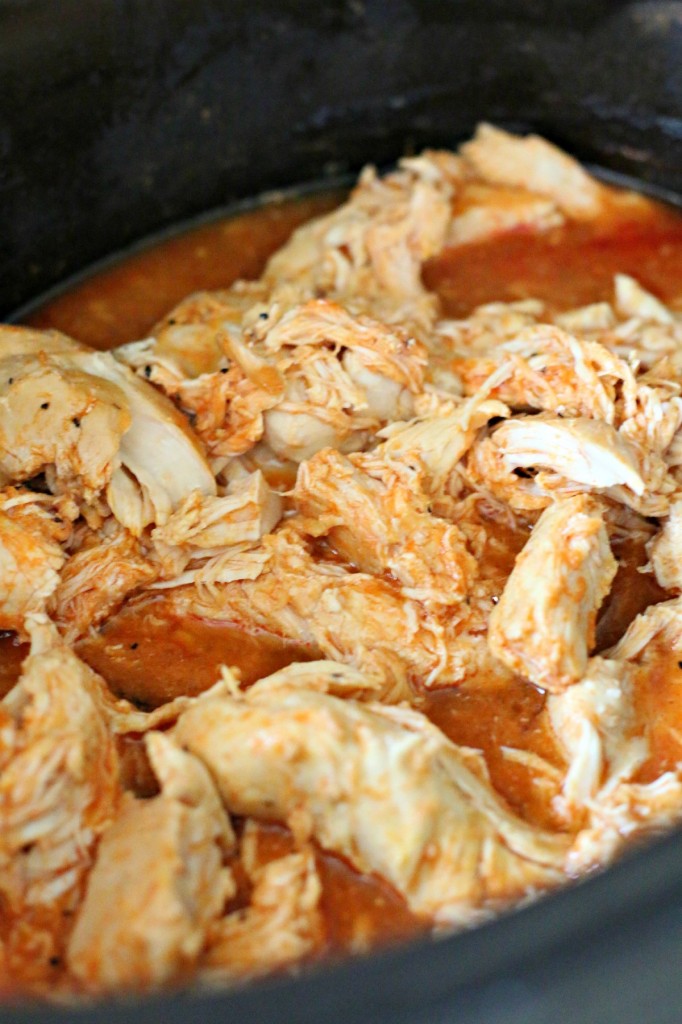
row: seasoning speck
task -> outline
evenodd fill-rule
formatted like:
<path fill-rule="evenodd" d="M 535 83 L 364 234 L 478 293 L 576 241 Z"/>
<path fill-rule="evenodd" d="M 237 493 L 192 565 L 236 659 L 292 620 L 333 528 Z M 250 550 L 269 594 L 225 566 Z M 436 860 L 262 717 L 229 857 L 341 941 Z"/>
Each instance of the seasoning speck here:
<path fill-rule="evenodd" d="M 45 402 L 41 404 L 40 408 L 44 410 L 47 410 L 49 407 L 49 402 Z"/>

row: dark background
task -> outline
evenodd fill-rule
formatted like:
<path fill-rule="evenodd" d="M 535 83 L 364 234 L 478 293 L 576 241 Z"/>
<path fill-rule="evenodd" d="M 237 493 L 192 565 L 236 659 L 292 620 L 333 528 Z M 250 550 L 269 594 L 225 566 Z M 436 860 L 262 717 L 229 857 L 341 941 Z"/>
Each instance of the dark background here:
<path fill-rule="evenodd" d="M 0 313 L 6 315 L 56 282 L 143 236 L 242 196 L 356 169 L 367 159 L 382 163 L 425 144 L 455 144 L 483 118 L 511 126 L 531 126 L 585 159 L 682 193 L 682 2 L 623 3 L 603 0 L 450 0 L 331 0 L 307 3 L 284 0 L 0 0 Z M 62 1021 L 273 1024 L 280 1022 L 339 1024 L 669 1024 L 682 1020 L 682 836 L 673 836 L 600 876 L 472 933 L 220 997 L 170 1000 L 91 1011 L 0 1010 L 0 1023 Z"/>
<path fill-rule="evenodd" d="M 248 0 L 0 0 L 0 316 L 86 264 L 174 221 L 260 191 L 358 167 L 368 158 L 381 163 L 422 144 L 453 144 L 483 118 L 510 125 L 530 124 L 583 157 L 682 190 L 682 4 L 666 2 L 621 3 L 605 0 L 318 0 Z"/>

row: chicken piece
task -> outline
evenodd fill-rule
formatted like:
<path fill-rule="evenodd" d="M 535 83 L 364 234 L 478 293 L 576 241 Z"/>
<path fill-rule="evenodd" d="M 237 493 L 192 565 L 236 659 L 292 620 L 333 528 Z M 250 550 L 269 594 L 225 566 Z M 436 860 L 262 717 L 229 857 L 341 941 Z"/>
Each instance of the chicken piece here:
<path fill-rule="evenodd" d="M 47 601 L 59 583 L 59 572 L 66 558 L 63 548 L 72 532 L 68 516 L 75 513 L 69 502 L 18 488 L 9 487 L 0 492 L 0 630 L 13 630 L 24 637 L 24 621 L 29 614 L 44 611 Z"/>
<path fill-rule="evenodd" d="M 636 705 L 637 667 L 627 660 L 592 658 L 584 679 L 561 694 L 550 696 L 547 706 L 552 728 L 567 757 L 568 767 L 560 796 L 556 799 L 557 809 L 570 821 L 581 821 L 581 826 L 567 860 L 567 868 L 572 875 L 610 862 L 634 835 L 670 828 L 682 819 L 682 782 L 677 771 L 666 771 L 648 783 L 636 782 L 638 770 L 650 755 L 646 721 L 638 715 Z"/>
<path fill-rule="evenodd" d="M 101 681 L 59 639 L 56 631 L 43 615 L 29 616 L 26 625 L 31 638 L 31 652 L 24 664 L 20 680 L 0 704 L 0 891 L 11 914 L 19 915 L 28 907 L 54 908 L 56 929 L 63 927 L 58 901 L 68 896 L 75 898 L 92 861 L 96 840 L 112 821 L 119 804 L 118 757 L 101 703 Z"/>
<path fill-rule="evenodd" d="M 263 438 L 278 455 L 299 462 L 329 444 L 352 451 L 366 444 L 368 430 L 385 421 L 412 414 L 412 396 L 421 389 L 426 356 L 423 347 L 412 336 L 363 315 L 354 316 L 337 304 L 317 299 L 283 311 L 274 295 L 258 317 L 245 318 L 241 329 L 219 316 L 181 327 L 196 332 L 199 350 L 212 350 L 215 357 L 199 359 L 199 365 L 213 368 L 193 377 L 184 377 L 181 357 L 168 354 L 164 336 L 120 348 L 117 355 L 164 390 L 181 408 L 192 415 L 194 428 L 214 457 L 243 454 Z M 208 297 L 200 301 L 197 316 L 209 301 Z"/>
<path fill-rule="evenodd" d="M 663 497 L 645 494 L 648 485 L 642 477 L 634 450 L 613 427 L 601 421 L 585 418 L 555 419 L 542 416 L 515 417 L 498 426 L 491 435 L 474 445 L 467 460 L 467 471 L 474 482 L 482 483 L 517 509 L 546 507 L 552 497 L 584 490 L 605 492 L 642 512 L 640 499 L 647 497 L 657 509 Z M 515 470 L 545 467 L 548 471 L 526 476 L 516 474 Z"/>
<path fill-rule="evenodd" d="M 441 319 L 435 324 L 433 336 L 429 340 L 429 350 L 441 356 L 457 357 L 463 359 L 468 356 L 474 358 L 495 357 L 499 347 L 514 341 L 519 334 L 538 325 L 547 315 L 544 302 L 536 299 L 526 299 L 513 302 L 492 302 L 476 307 L 465 319 Z"/>
<path fill-rule="evenodd" d="M 71 555 L 64 566 L 50 604 L 50 609 L 67 643 L 72 643 L 105 620 L 118 609 L 129 595 L 153 582 L 159 576 L 159 567 L 145 555 L 138 540 L 110 519 L 94 540 Z"/>
<path fill-rule="evenodd" d="M 354 316 L 337 303 L 318 299 L 290 309 L 272 324 L 272 317 L 255 323 L 250 333 L 263 344 L 266 351 L 273 353 L 302 346 L 323 347 L 343 355 L 344 363 L 351 352 L 367 372 L 373 371 L 386 378 L 385 385 L 392 381 L 416 395 L 422 389 L 426 355 L 425 347 L 401 328 L 390 328 L 378 320 L 360 314 Z M 395 419 L 395 415 L 385 415 L 378 418 Z M 377 395 L 377 401 L 386 401 L 385 396 Z"/>
<path fill-rule="evenodd" d="M 156 528 L 153 534 L 154 541 L 177 547 L 186 546 L 192 549 L 212 549 L 256 541 L 273 529 L 282 516 L 282 501 L 280 496 L 270 488 L 260 472 L 256 472 L 229 485 L 226 494 L 218 497 L 207 497 L 198 492 L 188 495 L 164 525 Z"/>
<path fill-rule="evenodd" d="M 188 710 L 175 727 L 176 740 L 205 760 L 230 811 L 288 823 L 300 840 L 313 836 L 322 847 L 345 857 L 358 871 L 374 873 L 389 882 L 405 899 L 413 912 L 442 924 L 467 924 L 480 917 L 484 910 L 559 881 L 567 840 L 531 827 L 515 817 L 492 791 L 479 754 L 454 745 L 419 712 L 341 699 L 322 692 L 271 684 L 266 678 L 240 697 L 225 697 Z"/>
<path fill-rule="evenodd" d="M 649 370 L 665 357 L 676 358 L 682 344 L 682 318 L 643 288 L 641 284 L 627 275 L 617 274 L 614 279 L 614 296 L 612 304 L 602 303 L 565 313 L 555 317 L 555 322 L 570 331 L 576 330 L 589 336 L 625 359 L 645 370 Z"/>
<path fill-rule="evenodd" d="M 457 526 L 430 514 L 419 473 L 397 461 L 387 461 L 372 455 L 354 455 L 349 459 L 332 449 L 326 449 L 301 465 L 293 495 L 296 506 L 306 519 L 305 529 L 313 536 L 327 536 L 336 550 L 361 570 L 376 575 L 389 572 L 398 580 L 407 596 L 417 601 L 446 606 L 459 603 L 467 594 L 476 572 L 476 561 L 466 546 L 465 538 Z"/>
<path fill-rule="evenodd" d="M 648 744 L 635 714 L 632 669 L 626 662 L 595 657 L 590 659 L 582 680 L 560 693 L 550 695 L 546 705 L 552 729 L 565 753 L 569 766 L 562 785 L 562 792 L 558 807 L 569 820 L 573 816 L 608 800 L 622 781 L 630 780 L 649 754 Z"/>
<path fill-rule="evenodd" d="M 263 413 L 278 404 L 284 394 L 284 379 L 269 360 L 244 343 L 240 325 L 243 309 L 234 310 L 232 302 L 220 301 L 227 293 L 203 293 L 184 304 L 189 309 L 173 312 L 156 337 L 123 346 L 116 350 L 117 357 L 168 395 L 182 411 L 191 417 L 194 430 L 212 456 L 235 456 L 247 451 L 262 438 L 264 427 Z M 192 315 L 196 318 L 194 322 L 185 322 Z"/>
<path fill-rule="evenodd" d="M 485 241 L 505 232 L 521 228 L 539 231 L 544 231 L 564 224 L 564 217 L 553 200 L 523 189 L 489 185 L 474 181 L 465 183 L 457 195 L 453 208 L 453 215 L 447 237 L 447 246 L 456 246 Z"/>
<path fill-rule="evenodd" d="M 0 481 L 24 481 L 53 466 L 59 490 L 80 493 L 89 502 L 106 487 L 117 465 L 121 441 L 131 422 L 125 398 L 118 386 L 76 366 L 73 361 L 76 356 L 84 354 L 78 346 L 59 336 L 57 346 L 53 335 L 29 331 L 20 343 L 19 327 L 12 329 L 11 339 L 20 354 L 2 354 L 2 341 L 7 329 L 0 330 Z"/>
<path fill-rule="evenodd" d="M 87 347 L 80 343 L 56 330 L 39 330 L 2 323 L 0 327 L 0 365 L 13 358 L 34 357 L 39 354 L 53 355 L 78 351 L 87 351 Z"/>
<path fill-rule="evenodd" d="M 547 690 L 558 692 L 582 679 L 586 669 L 589 649 L 594 643 L 597 611 L 608 593 L 618 566 L 611 553 L 602 510 L 597 502 L 583 495 L 557 501 L 543 513 L 517 560 L 499 602 L 491 613 L 488 640 L 491 652 L 507 666 Z"/>
<path fill-rule="evenodd" d="M 682 782 L 674 771 L 666 771 L 651 783 L 621 782 L 607 798 L 602 798 L 591 814 L 589 824 L 578 833 L 566 862 L 567 872 L 574 877 L 598 866 L 606 866 L 620 853 L 631 839 L 638 835 L 659 835 L 664 831 L 679 825 L 682 820 Z"/>
<path fill-rule="evenodd" d="M 487 398 L 501 372 L 497 370 L 481 387 L 477 393 L 459 404 L 441 403 L 432 413 L 418 417 L 406 423 L 393 423 L 379 431 L 377 436 L 384 439 L 375 451 L 376 455 L 388 460 L 409 464 L 411 460 L 418 460 L 425 468 L 425 489 L 434 496 L 445 489 L 455 468 L 471 446 L 480 428 L 493 418 L 506 418 L 510 411 L 503 403 Z"/>
<path fill-rule="evenodd" d="M 650 607 L 631 624 L 623 639 L 608 652 L 608 658 L 592 657 L 584 680 L 563 693 L 549 698 L 547 707 L 553 730 L 566 755 L 568 766 L 557 808 L 567 817 L 584 821 L 565 863 L 570 873 L 577 873 L 610 861 L 637 834 L 658 833 L 682 820 L 682 781 L 679 770 L 663 771 L 649 781 L 638 780 L 639 769 L 650 756 L 651 721 L 642 713 L 637 691 L 660 662 L 682 646 L 682 618 L 679 599 Z"/>
<path fill-rule="evenodd" d="M 248 908 L 234 912 L 214 924 L 210 929 L 206 951 L 201 959 L 199 979 L 202 984 L 221 985 L 228 981 L 243 981 L 290 967 L 313 955 L 323 943 L 324 936 L 323 923 L 319 905 L 322 889 L 312 850 L 307 848 L 270 862 L 259 869 L 253 878 L 254 887 Z"/>
<path fill-rule="evenodd" d="M 130 425 L 121 439 L 119 451 L 120 466 L 109 482 L 106 497 L 119 521 L 132 532 L 138 532 L 140 524 L 140 508 L 152 506 L 153 516 L 150 522 L 162 525 L 188 494 L 198 490 L 205 495 L 215 495 L 215 480 L 198 441 L 173 405 L 148 384 L 138 379 L 132 371 L 117 361 L 111 353 L 94 352 L 81 355 L 78 362 L 89 372 L 117 386 L 123 394 L 130 417 Z M 139 497 L 135 512 L 116 500 L 119 496 L 120 478 L 124 471 L 137 482 Z"/>
<path fill-rule="evenodd" d="M 607 302 L 598 302 L 559 313 L 553 317 L 553 322 L 560 328 L 570 334 L 590 334 L 596 332 L 609 331 L 616 326 L 616 317 L 612 306 Z"/>
<path fill-rule="evenodd" d="M 279 458 L 299 463 L 323 448 L 332 445 L 344 451 L 360 450 L 367 443 L 370 429 L 377 425 L 377 420 L 370 411 L 365 392 L 355 384 L 334 353 L 302 345 L 294 354 L 280 361 L 279 366 L 287 381 L 282 400 L 265 414 L 263 439 Z"/>
<path fill-rule="evenodd" d="M 463 159 L 484 182 L 526 190 L 551 198 L 559 209 L 569 217 L 578 220 L 594 219 L 602 211 L 607 190 L 588 174 L 579 163 L 545 140 L 535 135 L 521 137 L 513 135 L 482 122 L 478 127 L 472 140 L 461 147 L 459 152 Z"/>
<path fill-rule="evenodd" d="M 609 424 L 616 423 L 616 400 L 622 394 L 630 405 L 634 400 L 636 385 L 633 371 L 626 362 L 595 341 L 581 340 L 552 324 L 523 327 L 513 338 L 502 338 L 492 335 L 488 342 L 491 350 L 472 353 L 465 352 L 451 364 L 462 380 L 466 394 L 475 392 L 495 368 L 506 364 L 509 369 L 491 394 L 515 409 L 537 409 L 565 416 L 584 416 L 602 420 Z M 479 338 L 478 344 L 482 349 L 483 339 Z"/>
<path fill-rule="evenodd" d="M 149 557 L 157 567 L 160 578 L 155 587 L 174 588 L 189 582 L 205 582 L 210 584 L 254 577 L 260 574 L 269 557 L 254 544 L 272 530 L 282 516 L 283 505 L 281 496 L 269 487 L 260 471 L 249 474 L 233 473 L 224 493 L 214 498 L 195 493 L 187 498 L 163 527 L 158 527 L 151 533 L 152 547 Z"/>
<path fill-rule="evenodd" d="M 388 421 L 410 416 L 414 410 L 412 396 L 422 389 L 426 354 L 422 345 L 403 331 L 390 329 L 378 321 L 362 315 L 352 316 L 338 304 L 318 299 L 290 310 L 273 323 L 273 317 L 255 323 L 250 333 L 267 351 L 278 355 L 277 367 L 287 381 L 283 402 L 265 415 L 265 439 L 278 454 L 299 462 L 329 444 L 349 450 L 362 446 L 364 439 L 357 434 Z"/>
<path fill-rule="evenodd" d="M 174 602 L 179 611 L 218 621 L 237 622 L 296 640 L 322 652 L 326 657 L 355 666 L 381 684 L 381 698 L 391 702 L 411 697 L 413 684 L 431 685 L 438 677 L 448 678 L 457 671 L 459 656 L 448 649 L 444 624 L 429 609 L 401 594 L 396 584 L 358 572 L 349 572 L 337 563 L 316 561 L 300 533 L 290 524 L 265 537 L 251 559 L 247 558 L 243 578 L 228 565 L 228 583 L 219 582 L 222 566 L 217 563 L 214 577 L 195 575 L 195 585 L 174 590 Z M 182 576 L 175 583 L 185 583 Z"/>
<path fill-rule="evenodd" d="M 677 651 L 682 645 L 682 598 L 674 598 L 672 600 L 652 605 L 634 619 L 621 639 L 608 653 L 611 658 L 627 661 L 634 661 L 646 654 L 646 649 L 653 639 L 657 637 L 670 649 Z"/>
<path fill-rule="evenodd" d="M 664 304 L 644 288 L 633 278 L 625 274 L 616 274 L 614 279 L 615 289 L 615 303 L 618 313 L 622 316 L 628 318 L 634 317 L 666 325 L 674 322 L 673 315 Z"/>
<path fill-rule="evenodd" d="M 388 323 L 408 324 L 418 331 L 428 331 L 436 313 L 436 298 L 427 293 L 421 281 L 421 266 L 443 248 L 451 216 L 450 199 L 461 178 L 460 163 L 452 154 L 424 152 L 419 158 L 401 161 L 398 170 L 380 180 L 373 168 L 366 168 L 347 202 L 334 212 L 310 222 L 295 231 L 290 241 L 271 257 L 263 278 L 267 284 L 293 283 L 310 297 L 321 295 L 347 305 L 354 312 L 366 312 Z"/>
<path fill-rule="evenodd" d="M 107 500 L 120 522 L 138 534 L 149 522 L 162 523 L 187 493 L 197 489 L 205 494 L 215 494 L 215 481 L 196 438 L 171 404 L 108 353 L 91 351 L 69 339 L 27 331 L 18 354 L 0 359 L 0 479 L 25 480 L 47 469 L 54 490 L 69 493 L 91 504 L 106 488 Z"/>
<path fill-rule="evenodd" d="M 670 465 L 675 465 L 677 460 L 671 450 L 682 426 L 682 390 L 680 383 L 670 380 L 660 380 L 655 368 L 638 378 L 636 393 L 621 419 L 619 432 L 638 453 L 639 461 L 648 477 L 655 479 L 657 471 L 662 475 L 659 487 L 664 488 L 665 482 L 664 477 Z"/>
<path fill-rule="evenodd" d="M 682 399 L 679 385 L 667 381 L 660 386 L 653 382 L 649 373 L 639 378 L 636 397 L 619 429 L 619 434 L 636 454 L 641 476 L 645 479 L 647 486 L 645 494 L 634 500 L 620 487 L 611 492 L 617 500 L 626 501 L 637 511 L 644 515 L 661 517 L 669 513 L 670 499 L 680 486 L 671 470 L 677 460 L 675 445 L 682 423 Z"/>
<path fill-rule="evenodd" d="M 662 588 L 675 592 L 682 591 L 682 496 L 677 496 L 671 501 L 668 516 L 663 522 L 660 530 L 649 544 L 647 548 L 657 581 Z"/>
<path fill-rule="evenodd" d="M 103 837 L 67 950 L 67 967 L 88 991 L 119 993 L 126 990 L 149 990 L 180 979 L 197 960 L 212 922 L 217 919 L 235 888 L 230 870 L 223 865 L 223 856 L 234 847 L 234 834 L 205 766 L 161 733 L 150 733 L 146 740 L 148 754 L 161 786 L 161 795 L 143 802 L 128 798 L 119 816 Z"/>

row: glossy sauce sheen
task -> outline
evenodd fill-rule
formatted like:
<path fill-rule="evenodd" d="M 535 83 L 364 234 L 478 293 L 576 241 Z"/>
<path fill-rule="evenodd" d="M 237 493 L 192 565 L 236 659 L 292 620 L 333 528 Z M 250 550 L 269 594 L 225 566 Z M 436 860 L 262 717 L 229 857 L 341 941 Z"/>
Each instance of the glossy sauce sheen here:
<path fill-rule="evenodd" d="M 461 317 L 483 302 L 538 297 L 559 309 L 611 298 L 613 272 L 628 271 L 668 302 L 679 300 L 682 290 L 682 217 L 661 207 L 634 204 L 631 214 L 596 226 L 570 226 L 539 235 L 523 231 L 445 252 L 426 267 L 425 283 L 440 294 L 446 315 Z M 266 259 L 299 223 L 334 206 L 339 193 L 268 205 L 228 220 L 209 224 L 154 246 L 87 280 L 33 314 L 28 322 L 40 328 L 54 327 L 101 349 L 142 337 L 172 305 L 193 290 L 228 286 L 237 276 L 257 277 Z M 235 626 L 209 624 L 193 618 L 179 620 L 160 597 L 125 610 L 79 646 L 79 654 L 99 671 L 116 691 L 145 706 L 155 706 L 181 692 L 196 695 L 216 680 L 219 664 L 237 664 L 246 684 L 293 661 L 316 657 L 316 652 L 293 643 L 244 633 Z M 425 696 L 420 708 L 455 741 L 484 750 L 494 784 L 517 812 L 540 825 L 555 825 L 549 803 L 526 767 L 507 759 L 501 747 L 521 747 L 560 764 L 544 721 L 544 695 L 521 679 L 502 689 L 494 680 L 477 680 L 461 688 Z M 336 857 L 319 854 L 324 889 L 323 902 L 329 949 L 361 949 L 419 932 L 424 926 L 411 916 L 400 899 L 378 880 L 360 877 Z M 666 597 L 651 578 L 636 571 L 646 560 L 644 549 L 615 551 L 621 563 L 618 592 L 603 608 L 598 631 L 598 648 L 613 643 L 634 616 L 648 604 Z M 642 689 L 642 710 L 655 719 L 653 760 L 644 772 L 681 756 L 682 722 L 677 726 L 682 669 L 666 663 Z M 0 639 L 0 694 L 16 679 L 24 649 L 7 636 Z M 133 740 L 126 760 L 139 789 L 153 791 L 154 781 L 146 778 Z M 502 581 L 526 536 L 499 538 L 507 557 Z M 266 826 L 275 849 L 290 842 L 286 830 Z"/>

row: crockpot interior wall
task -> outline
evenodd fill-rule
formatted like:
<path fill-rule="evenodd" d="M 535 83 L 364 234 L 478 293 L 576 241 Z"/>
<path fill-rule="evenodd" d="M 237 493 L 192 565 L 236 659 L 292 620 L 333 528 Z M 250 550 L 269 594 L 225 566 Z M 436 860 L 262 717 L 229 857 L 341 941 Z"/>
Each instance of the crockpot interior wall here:
<path fill-rule="evenodd" d="M 468 133 L 479 118 L 536 127 L 585 158 L 673 187 L 682 187 L 682 17 L 679 3 L 615 3 L 611 0 L 567 0 L 550 4 L 539 0 L 327 0 L 323 3 L 279 0 L 11 0 L 0 0 L 0 313 L 5 315 L 59 280 L 148 233 L 241 196 L 358 167 L 366 160 L 389 161 L 404 151 L 427 144 L 451 144 Z"/>

